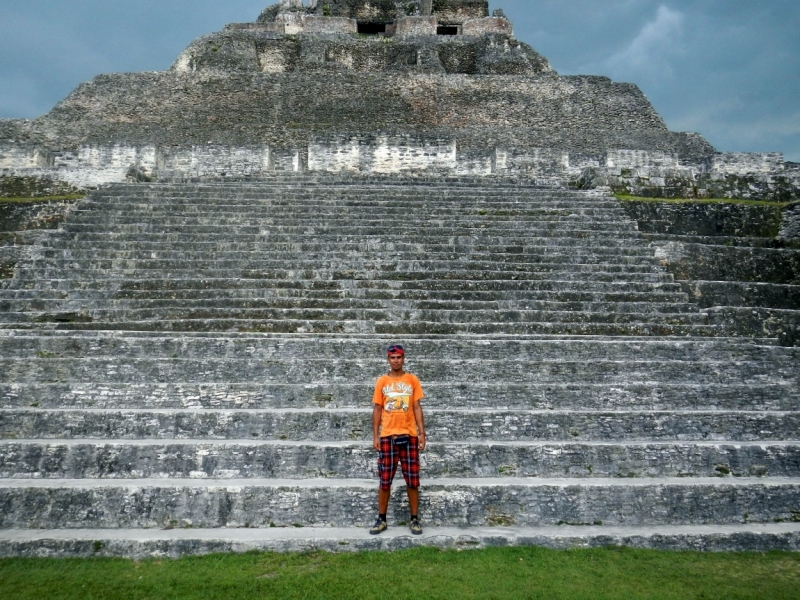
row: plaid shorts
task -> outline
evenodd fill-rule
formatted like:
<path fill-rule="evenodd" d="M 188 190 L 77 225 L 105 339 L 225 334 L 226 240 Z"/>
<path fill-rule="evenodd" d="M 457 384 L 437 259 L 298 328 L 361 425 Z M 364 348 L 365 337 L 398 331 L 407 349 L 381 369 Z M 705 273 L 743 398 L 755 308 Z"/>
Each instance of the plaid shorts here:
<path fill-rule="evenodd" d="M 394 445 L 392 437 L 381 437 L 380 442 L 380 449 L 378 459 L 378 473 L 380 480 L 380 490 L 390 490 L 397 468 L 400 461 L 402 473 L 408 488 L 418 489 L 420 484 L 419 475 L 419 446 L 417 437 L 411 437 L 407 445 Z"/>

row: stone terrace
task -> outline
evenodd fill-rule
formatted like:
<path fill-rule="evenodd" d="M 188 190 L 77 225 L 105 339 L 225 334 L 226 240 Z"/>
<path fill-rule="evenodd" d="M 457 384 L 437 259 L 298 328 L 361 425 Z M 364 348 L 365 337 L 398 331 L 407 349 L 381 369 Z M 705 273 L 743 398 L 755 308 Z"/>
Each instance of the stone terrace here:
<path fill-rule="evenodd" d="M 114 185 L 95 192 L 74 207 L 59 231 L 31 233 L 15 276 L 0 287 L 0 554 L 137 556 L 251 549 L 332 549 L 401 548 L 415 543 L 468 547 L 493 544 L 592 545 L 619 543 L 649 547 L 723 549 L 800 548 L 799 349 L 778 346 L 776 339 L 732 338 L 695 305 L 657 262 L 635 224 L 610 196 L 488 181 L 278 176 L 258 182 Z M 372 539 L 364 529 L 375 516 L 374 454 L 370 445 L 371 383 L 385 369 L 384 346 L 398 340 L 409 348 L 408 368 L 423 379 L 430 446 L 423 457 L 422 538 L 407 533 L 403 485 L 396 485 L 388 533 Z"/>

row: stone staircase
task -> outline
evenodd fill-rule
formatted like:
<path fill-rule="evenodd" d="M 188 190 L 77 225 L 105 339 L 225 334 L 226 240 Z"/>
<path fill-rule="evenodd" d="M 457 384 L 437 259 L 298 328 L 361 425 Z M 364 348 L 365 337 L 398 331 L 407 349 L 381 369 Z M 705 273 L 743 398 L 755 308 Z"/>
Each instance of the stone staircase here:
<path fill-rule="evenodd" d="M 733 338 L 712 324 L 656 261 L 634 225 L 611 197 L 500 181 L 277 176 L 261 181 L 113 185 L 93 193 L 75 207 L 59 231 L 31 233 L 24 263 L 0 290 L 0 555 L 166 555 L 252 549 L 391 549 L 417 544 L 470 547 L 493 544 L 594 545 L 617 543 L 649 547 L 723 549 L 800 548 L 800 349 L 780 347 L 774 339 Z M 387 533 L 372 538 L 365 530 L 376 514 L 376 484 L 370 425 L 372 383 L 386 369 L 384 346 L 399 340 L 408 348 L 407 368 L 423 381 L 429 448 L 423 455 L 422 537 L 409 536 L 402 484 L 395 486 Z"/>

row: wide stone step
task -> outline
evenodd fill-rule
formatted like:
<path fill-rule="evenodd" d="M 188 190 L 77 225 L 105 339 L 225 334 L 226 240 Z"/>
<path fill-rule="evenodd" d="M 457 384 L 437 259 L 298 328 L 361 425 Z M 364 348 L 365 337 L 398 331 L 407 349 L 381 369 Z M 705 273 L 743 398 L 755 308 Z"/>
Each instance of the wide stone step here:
<path fill-rule="evenodd" d="M 600 235 L 616 236 L 620 229 L 619 223 L 568 222 L 518 222 L 516 227 L 510 227 L 506 224 L 477 223 L 473 224 L 449 221 L 433 222 L 398 223 L 393 220 L 378 220 L 374 224 L 354 223 L 345 220 L 340 223 L 294 224 L 245 223 L 225 224 L 162 224 L 158 222 L 131 224 L 66 222 L 60 227 L 63 232 L 73 235 L 109 230 L 109 234 L 134 234 L 198 236 L 218 235 L 223 236 L 234 228 L 238 236 L 286 235 L 301 238 L 312 236 L 360 236 L 386 236 L 389 230 L 392 236 L 413 238 L 424 240 L 430 235 L 441 236 L 474 235 L 516 237 L 528 234 L 533 237 L 562 236 L 581 238 L 595 233 Z"/>
<path fill-rule="evenodd" d="M 240 235 L 235 231 L 197 236 L 183 236 L 176 234 L 159 235 L 143 232 L 139 235 L 109 231 L 102 233 L 88 232 L 77 234 L 69 234 L 60 230 L 49 230 L 47 236 L 37 240 L 37 245 L 46 248 L 64 249 L 67 245 L 71 248 L 108 249 L 129 249 L 160 250 L 172 248 L 179 250 L 241 249 L 246 251 L 264 248 L 267 244 L 275 251 L 312 248 L 319 249 L 329 247 L 334 243 L 336 248 L 362 250 L 368 248 L 385 249 L 389 251 L 408 249 L 417 250 L 422 249 L 447 252 L 504 251 L 511 253 L 524 253 L 529 248 L 533 251 L 540 249 L 565 249 L 577 252 L 585 250 L 601 253 L 606 252 L 614 255 L 632 253 L 651 256 L 655 253 L 632 232 L 621 232 L 615 236 L 582 231 L 580 237 L 545 235 L 509 236 L 476 235 L 462 236 L 430 236 L 408 240 L 387 240 L 385 236 L 326 235 L 322 241 L 305 235 L 293 236 L 275 233 L 254 235 Z"/>
<path fill-rule="evenodd" d="M 751 383 L 721 381 L 693 382 L 666 382 L 655 379 L 644 382 L 618 380 L 613 383 L 577 381 L 567 383 L 550 381 L 456 383 L 452 382 L 424 382 L 426 408 L 447 409 L 456 406 L 466 409 L 486 409 L 488 397 L 497 409 L 540 410 L 591 410 L 595 411 L 634 410 L 674 411 L 679 410 L 712 411 L 717 410 L 770 411 L 800 411 L 800 388 L 796 378 L 779 375 L 772 377 L 758 377 Z M 290 384 L 269 382 L 249 383 L 223 383 L 215 382 L 193 383 L 117 383 L 106 381 L 100 383 L 86 382 L 58 383 L 0 383 L 0 407 L 11 408 L 140 409 L 157 410 L 178 408 L 211 409 L 328 408 L 363 408 L 371 393 L 371 382 L 362 381 L 355 383 L 337 382 Z"/>
<path fill-rule="evenodd" d="M 776 284 L 769 283 L 710 281 L 687 281 L 681 283 L 684 289 L 701 307 L 725 306 L 758 307 L 795 310 L 800 309 L 800 285 Z"/>
<path fill-rule="evenodd" d="M 235 382 L 246 383 L 252 381 L 304 384 L 363 381 L 371 396 L 371 381 L 385 370 L 385 361 L 377 356 L 371 360 L 338 360 L 320 356 L 287 360 L 278 355 L 267 359 L 257 357 L 243 358 L 232 364 L 229 359 L 211 354 L 205 357 L 181 358 L 180 350 L 171 356 L 148 357 L 144 356 L 94 356 L 59 358 L 57 354 L 42 351 L 35 360 L 28 356 L 0 358 L 0 376 L 4 382 L 96 381 L 141 383 L 156 382 L 172 383 Z M 593 361 L 560 359 L 524 360 L 410 360 L 417 375 L 424 381 L 447 381 L 455 383 L 480 377 L 489 380 L 510 381 L 565 382 L 627 383 L 631 381 L 679 381 L 743 383 L 766 382 L 777 377 L 796 381 L 799 373 L 795 361 L 774 361 L 770 371 L 764 363 L 745 361 L 706 361 L 700 362 L 680 360 L 607 360 L 599 357 Z"/>
<path fill-rule="evenodd" d="M 409 535 L 406 516 L 392 514 L 389 530 L 378 536 L 369 535 L 367 528 L 327 528 L 295 527 L 260 529 L 232 528 L 194 529 L 60 529 L 56 530 L 12 529 L 0 530 L 0 557 L 113 557 L 139 560 L 157 556 L 177 559 L 185 556 L 237 552 L 320 552 L 395 551 L 418 547 L 433 547 L 456 550 L 502 546 L 536 546 L 556 549 L 619 546 L 662 550 L 735 552 L 740 551 L 800 551 L 800 523 L 623 527 L 571 525 L 529 527 L 431 527 L 423 520 L 424 534 L 416 536 Z"/>
<path fill-rule="evenodd" d="M 97 244 L 99 248 L 109 244 L 147 244 L 152 243 L 170 246 L 183 243 L 240 244 L 253 244 L 268 245 L 304 243 L 310 241 L 330 244 L 351 243 L 361 244 L 365 247 L 374 243 L 383 243 L 387 239 L 385 229 L 356 232 L 352 231 L 312 231 L 308 227 L 299 232 L 291 233 L 269 230 L 246 233 L 234 229 L 200 232 L 120 232 L 104 227 L 101 231 L 89 230 L 77 233 L 64 230 L 48 232 L 52 245 Z M 429 244 L 492 245 L 522 246 L 527 245 L 571 246 L 578 248 L 587 247 L 632 247 L 647 248 L 635 232 L 591 231 L 572 228 L 568 236 L 562 231 L 527 231 L 525 235 L 510 230 L 492 231 L 484 229 L 466 229 L 435 232 L 416 231 L 408 238 L 427 247 Z"/>
<path fill-rule="evenodd" d="M 128 204 L 88 204 L 80 201 L 70 213 L 70 220 L 82 223 L 100 222 L 129 223 L 158 221 L 163 218 L 167 223 L 202 222 L 218 218 L 224 221 L 251 222 L 326 222 L 330 221 L 373 222 L 443 223 L 510 223 L 515 220 L 535 223 L 540 221 L 601 222 L 618 223 L 629 229 L 637 229 L 637 224 L 620 208 L 612 204 L 598 205 L 593 202 L 516 202 L 501 204 L 484 204 L 480 202 L 407 203 L 402 200 L 379 203 L 367 200 L 362 202 L 343 200 L 319 204 L 312 201 L 289 201 L 271 200 L 238 202 L 233 199 L 199 201 L 194 203 L 165 201 L 155 198 L 152 205 L 132 203 Z"/>
<path fill-rule="evenodd" d="M 157 277 L 181 279 L 288 279 L 320 281 L 344 280 L 349 281 L 411 281 L 438 282 L 444 280 L 500 281 L 505 280 L 534 281 L 560 281 L 613 282 L 617 281 L 647 283 L 673 283 L 672 275 L 654 269 L 637 272 L 612 266 L 587 265 L 580 269 L 574 266 L 549 269 L 492 270 L 468 269 L 423 270 L 357 269 L 290 269 L 285 268 L 240 270 L 233 269 L 163 268 L 144 269 L 106 268 L 66 269 L 53 266 L 20 269 L 15 273 L 14 282 L 33 281 L 39 283 L 43 280 L 83 279 L 87 281 L 115 279 L 118 287 L 122 280 L 151 279 Z"/>
<path fill-rule="evenodd" d="M 501 318 L 505 312 L 519 310 L 594 313 L 622 313 L 650 315 L 659 314 L 691 313 L 697 311 L 696 305 L 689 304 L 646 302 L 627 302 L 623 303 L 603 302 L 563 302 L 523 300 L 519 301 L 507 300 L 482 302 L 459 300 L 444 301 L 434 300 L 412 301 L 347 298 L 274 298 L 256 299 L 212 298 L 198 300 L 175 299 L 141 300 L 134 301 L 99 298 L 92 301 L 87 300 L 66 302 L 58 300 L 8 301 L 0 300 L 0 312 L 13 313 L 25 312 L 48 313 L 69 310 L 85 310 L 104 319 L 124 312 L 127 318 L 143 318 L 141 311 L 158 311 L 159 315 L 182 313 L 210 310 L 230 314 L 233 310 L 296 309 L 387 310 L 390 314 L 399 308 L 423 311 L 496 311 Z"/>
<path fill-rule="evenodd" d="M 636 260 L 629 264 L 626 260 L 577 262 L 579 257 L 550 257 L 540 260 L 517 257 L 503 261 L 474 257 L 470 259 L 440 259 L 374 258 L 339 256 L 330 253 L 325 257 L 284 256 L 279 258 L 273 254 L 262 256 L 245 255 L 240 257 L 191 259 L 172 259 L 166 258 L 134 260 L 99 259 L 79 261 L 77 257 L 62 257 L 33 261 L 23 268 L 22 272 L 27 273 L 63 271 L 72 274 L 89 271 L 104 272 L 113 271 L 120 274 L 148 271 L 163 271 L 167 273 L 184 271 L 211 272 L 219 271 L 288 272 L 320 272 L 324 271 L 362 273 L 372 272 L 407 273 L 452 271 L 457 272 L 502 272 L 547 273 L 565 271 L 572 273 L 598 272 L 611 273 L 649 273 L 660 271 L 655 265 Z"/>
<path fill-rule="evenodd" d="M 398 218 L 388 217 L 369 218 L 363 215 L 359 218 L 345 216 L 339 217 L 328 217 L 324 215 L 290 216 L 283 218 L 276 216 L 260 218 L 256 216 L 200 217 L 173 214 L 169 217 L 150 217 L 138 216 L 122 219 L 107 215 L 98 215 L 94 218 L 71 218 L 62 225 L 64 231 L 79 231 L 111 229 L 118 232 L 154 231 L 202 231 L 214 229 L 218 231 L 227 228 L 235 228 L 242 233 L 258 233 L 264 230 L 279 232 L 296 232 L 309 227 L 322 232 L 375 229 L 398 229 L 400 234 L 407 234 L 416 228 L 419 234 L 434 232 L 441 228 L 510 231 L 520 230 L 545 231 L 564 229 L 568 231 L 574 229 L 594 231 L 629 229 L 631 224 L 623 219 L 597 219 L 549 216 L 535 219 L 519 216 L 510 216 L 502 219 L 472 218 L 449 218 L 432 214 L 426 218 L 420 214 L 414 221 L 407 223 L 398 223 Z"/>
<path fill-rule="evenodd" d="M 303 361 L 323 370 L 329 362 L 361 365 L 374 364 L 381 369 L 386 367 L 384 357 L 385 347 L 397 340 L 364 336 L 326 338 L 310 336 L 254 336 L 242 334 L 154 334 L 75 332 L 48 332 L 0 331 L 0 351 L 8 358 L 77 358 L 104 357 L 113 359 L 150 358 L 159 360 L 165 358 L 230 360 L 236 362 L 261 360 L 291 364 Z M 659 364 L 676 361 L 685 362 L 684 369 L 692 362 L 760 363 L 766 370 L 772 365 L 796 365 L 800 355 L 800 349 L 766 346 L 759 340 L 720 339 L 618 338 L 603 339 L 558 337 L 506 338 L 438 338 L 411 340 L 405 343 L 408 364 L 465 364 L 467 368 L 504 364 L 587 363 L 628 362 L 645 365 L 649 362 Z M 319 354 L 320 346 L 325 348 L 324 357 Z"/>
<path fill-rule="evenodd" d="M 603 220 L 608 219 L 629 223 L 633 222 L 622 209 L 610 205 L 600 206 L 592 202 L 515 202 L 501 206 L 495 205 L 487 206 L 468 201 L 430 202 L 413 206 L 413 212 L 409 213 L 409 205 L 383 201 L 378 207 L 372 202 L 346 198 L 323 201 L 291 201 L 278 197 L 271 200 L 246 200 L 231 198 L 226 202 L 201 202 L 189 203 L 175 202 L 165 205 L 158 201 L 147 203 L 131 199 L 129 203 L 78 202 L 69 217 L 80 220 L 107 216 L 115 220 L 141 219 L 145 217 L 173 219 L 177 217 L 205 218 L 217 216 L 223 219 L 242 218 L 288 218 L 305 220 L 313 218 L 338 219 L 345 217 L 393 220 L 411 214 L 416 221 L 428 216 L 456 220 L 508 220 L 513 217 L 530 218 L 534 220 L 541 218 Z M 374 209 L 365 214 L 367 208 Z"/>
<path fill-rule="evenodd" d="M 243 440 L 210 441 L 206 440 L 165 441 L 158 440 L 112 441 L 54 440 L 14 440 L 0 443 L 0 478 L 72 479 L 209 478 L 269 478 L 300 479 L 330 477 L 349 478 L 371 478 L 376 474 L 376 452 L 368 442 L 278 442 Z M 569 477 L 573 478 L 726 477 L 793 477 L 800 471 L 800 442 L 738 442 L 731 444 L 712 442 L 525 442 L 441 442 L 431 441 L 421 456 L 421 468 L 425 477 Z"/>
<path fill-rule="evenodd" d="M 0 302 L 27 302 L 31 309 L 44 311 L 52 303 L 65 301 L 84 302 L 108 302 L 109 307 L 124 302 L 152 302 L 165 301 L 184 302 L 187 306 L 200 301 L 223 301 L 232 303 L 250 301 L 298 302 L 304 301 L 323 302 L 337 300 L 385 302 L 429 303 L 433 306 L 448 302 L 457 302 L 466 307 L 475 308 L 478 302 L 500 306 L 532 306 L 541 302 L 553 307 L 560 303 L 643 303 L 656 305 L 677 304 L 687 304 L 687 294 L 674 292 L 598 292 L 571 290 L 553 291 L 506 291 L 378 290 L 346 288 L 321 290 L 286 287 L 254 289 L 226 288 L 147 290 L 78 290 L 73 292 L 40 290 L 0 289 Z M 17 304 L 8 304 L 0 309 L 7 312 L 15 312 Z M 695 311 L 697 305 L 691 305 Z"/>
<path fill-rule="evenodd" d="M 194 189 L 126 190 L 115 190 L 107 186 L 90 192 L 83 201 L 87 203 L 111 204 L 123 207 L 130 205 L 149 204 L 158 211 L 160 199 L 166 202 L 191 202 L 211 204 L 261 202 L 288 202 L 326 204 L 357 202 L 386 205 L 395 208 L 402 207 L 398 200 L 419 204 L 470 204 L 474 202 L 517 204 L 523 203 L 541 204 L 574 202 L 600 206 L 604 205 L 621 206 L 620 202 L 611 195 L 552 189 L 548 190 L 520 190 L 482 187 L 464 188 L 455 192 L 435 186 L 427 188 L 402 188 L 393 186 L 354 188 L 338 188 L 334 186 L 321 186 L 309 189 L 286 187 L 260 187 L 232 189 L 219 188 L 211 189 L 190 187 Z"/>
<path fill-rule="evenodd" d="M 14 279 L 9 281 L 9 289 L 20 291 L 104 291 L 111 290 L 118 293 L 143 291 L 202 290 L 228 289 L 263 290 L 277 289 L 308 290 L 368 290 L 382 292 L 410 291 L 415 292 L 445 292 L 480 291 L 487 292 L 572 291 L 599 293 L 611 292 L 624 293 L 630 292 L 647 293 L 654 291 L 677 292 L 681 290 L 680 284 L 666 277 L 659 281 L 579 280 L 553 279 L 547 280 L 493 279 L 478 280 L 470 279 L 389 280 L 384 279 L 368 280 L 338 280 L 266 279 L 247 279 L 239 277 L 207 278 L 160 276 L 127 281 L 114 278 L 99 278 L 88 281 L 62 278 L 35 280 Z"/>
<path fill-rule="evenodd" d="M 372 203 L 385 203 L 395 205 L 397 199 L 421 203 L 457 201 L 499 202 L 504 203 L 516 201 L 576 201 L 620 204 L 612 196 L 556 189 L 518 189 L 501 186 L 483 186 L 479 184 L 452 190 L 444 186 L 431 185 L 421 186 L 395 186 L 390 185 L 348 186 L 327 185 L 308 188 L 297 186 L 203 187 L 173 188 L 159 187 L 150 189 L 105 187 L 89 195 L 88 200 L 100 202 L 105 201 L 125 204 L 150 200 L 185 201 L 230 199 L 237 200 L 281 199 L 316 200 L 322 202 L 343 199 L 363 199 Z"/>
<path fill-rule="evenodd" d="M 244 409 L 230 411 L 185 409 L 146 410 L 64 409 L 0 409 L 0 439 L 34 438 L 157 439 L 245 439 L 307 441 L 345 441 L 372 439 L 372 409 L 276 409 L 266 410 Z M 651 440 L 776 441 L 794 439 L 800 429 L 800 412 L 713 411 L 709 412 L 667 411 L 613 412 L 474 410 L 469 411 L 432 409 L 426 413 L 426 430 L 431 440 L 454 441 L 564 441 Z"/>
<path fill-rule="evenodd" d="M 13 322 L 0 323 L 0 329 L 18 329 L 39 330 L 44 322 L 49 328 L 62 331 L 88 330 L 92 331 L 173 332 L 228 332 L 289 334 L 294 333 L 322 335 L 327 334 L 372 334 L 397 336 L 456 335 L 576 335 L 599 336 L 696 336 L 715 336 L 726 335 L 719 325 L 676 325 L 659 322 L 603 323 L 528 322 L 522 323 L 455 323 L 421 322 L 414 323 L 386 321 L 382 322 L 353 321 L 299 320 L 192 319 L 132 321 L 98 321 L 83 313 L 64 313 L 44 316 L 33 321 L 28 320 L 29 315 L 24 313 L 12 313 Z"/>
<path fill-rule="evenodd" d="M 372 265 L 388 265 L 448 263 L 460 264 L 469 263 L 499 265 L 507 264 L 514 265 L 566 264 L 571 265 L 631 265 L 635 268 L 654 269 L 653 257 L 643 254 L 624 254 L 585 252 L 574 251 L 570 253 L 559 251 L 504 253 L 491 254 L 482 251 L 441 253 L 421 248 L 415 251 L 361 250 L 344 251 L 340 248 L 323 248 L 312 250 L 258 248 L 247 251 L 214 251 L 204 250 L 188 251 L 177 249 L 159 251 L 136 249 L 120 250 L 87 248 L 51 249 L 42 251 L 36 258 L 46 264 L 79 264 L 88 262 L 101 268 L 109 268 L 105 265 L 124 265 L 128 267 L 152 264 L 157 261 L 166 265 L 170 263 L 200 265 L 208 264 L 231 265 L 237 263 L 253 264 L 257 262 L 268 265 L 276 263 L 276 256 L 280 256 L 282 265 L 311 264 L 322 266 L 331 264 Z"/>
<path fill-rule="evenodd" d="M 311 239 L 279 242 L 268 240 L 231 241 L 227 240 L 210 241 L 202 239 L 180 241 L 173 244 L 156 239 L 122 241 L 114 240 L 85 240 L 83 236 L 73 240 L 61 235 L 39 240 L 32 252 L 44 256 L 59 256 L 68 251 L 74 255 L 97 253 L 109 258 L 118 258 L 149 256 L 154 252 L 164 255 L 197 253 L 214 256 L 229 253 L 274 252 L 311 253 L 334 252 L 347 255 L 352 253 L 369 255 L 391 252 L 393 256 L 418 254 L 422 252 L 433 256 L 448 255 L 480 254 L 500 258 L 511 255 L 518 257 L 574 254 L 601 257 L 625 257 L 640 258 L 652 261 L 655 253 L 643 245 L 627 244 L 599 245 L 592 243 L 581 244 L 580 240 L 559 240 L 552 238 L 546 243 L 535 243 L 532 239 L 520 245 L 484 245 L 473 243 L 473 239 L 461 237 L 451 240 L 431 241 L 425 244 L 414 241 L 395 241 L 383 239 L 353 240 L 339 242 L 334 245 L 324 240 L 320 241 Z"/>
<path fill-rule="evenodd" d="M 376 480 L 326 478 L 306 481 L 269 479 L 171 480 L 0 480 L 0 528 L 173 528 L 264 527 L 317 526 L 364 527 L 370 525 L 375 513 Z M 791 522 L 796 514 L 800 482 L 797 478 L 770 478 L 762 480 L 705 478 L 599 479 L 586 480 L 527 478 L 475 479 L 431 479 L 424 481 L 420 498 L 420 515 L 429 526 L 535 526 L 563 524 L 580 525 L 687 525 Z M 389 506 L 393 523 L 407 517 L 407 509 L 402 506 L 403 486 L 397 486 Z"/>

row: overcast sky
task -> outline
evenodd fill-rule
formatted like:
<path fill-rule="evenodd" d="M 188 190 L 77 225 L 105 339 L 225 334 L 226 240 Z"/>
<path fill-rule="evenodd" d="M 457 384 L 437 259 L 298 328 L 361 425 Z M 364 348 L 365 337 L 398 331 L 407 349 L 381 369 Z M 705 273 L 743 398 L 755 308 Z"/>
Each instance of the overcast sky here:
<path fill-rule="evenodd" d="M 640 85 L 672 130 L 700 132 L 721 151 L 781 151 L 788 160 L 800 161 L 800 0 L 492 0 L 491 9 L 502 8 L 514 23 L 516 36 L 550 59 L 554 69 L 563 74 L 598 74 Z M 268 0 L 0 0 L 0 118 L 34 118 L 45 113 L 80 83 L 102 72 L 165 70 L 195 37 L 221 29 L 228 22 L 254 21 Z"/>

